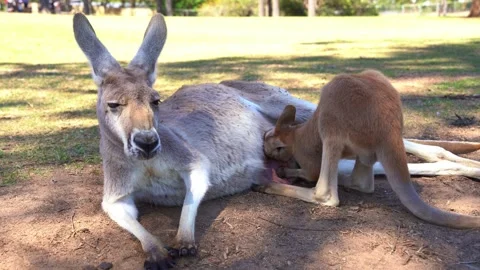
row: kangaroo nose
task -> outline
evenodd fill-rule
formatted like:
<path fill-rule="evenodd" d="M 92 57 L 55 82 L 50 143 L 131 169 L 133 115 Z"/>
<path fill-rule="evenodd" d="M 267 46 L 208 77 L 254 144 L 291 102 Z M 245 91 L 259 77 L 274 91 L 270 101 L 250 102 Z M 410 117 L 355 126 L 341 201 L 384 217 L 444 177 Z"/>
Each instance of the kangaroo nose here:
<path fill-rule="evenodd" d="M 151 152 L 156 149 L 159 143 L 158 137 L 156 133 L 152 131 L 143 131 L 138 133 L 134 136 L 133 141 L 136 145 L 139 148 L 148 154 Z"/>

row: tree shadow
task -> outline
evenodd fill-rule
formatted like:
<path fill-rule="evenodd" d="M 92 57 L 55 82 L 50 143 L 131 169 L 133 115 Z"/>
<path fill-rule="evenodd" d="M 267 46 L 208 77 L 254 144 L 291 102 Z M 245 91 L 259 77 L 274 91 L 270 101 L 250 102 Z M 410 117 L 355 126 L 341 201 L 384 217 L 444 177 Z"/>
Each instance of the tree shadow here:
<path fill-rule="evenodd" d="M 245 80 L 262 79 L 262 73 L 268 66 L 268 73 L 317 74 L 335 74 L 343 72 L 356 72 L 369 68 L 378 69 L 393 78 L 407 78 L 416 79 L 436 75 L 451 77 L 462 75 L 480 75 L 480 56 L 477 52 L 480 45 L 479 39 L 465 43 L 459 44 L 447 44 L 412 47 L 397 47 L 389 56 L 376 58 L 371 57 L 345 58 L 323 55 L 319 53 L 318 55 L 295 57 L 256 57 L 252 58 L 242 57 L 230 57 L 160 64 L 159 78 L 165 77 L 171 79 L 183 79 L 188 73 L 188 77 L 199 78 L 208 74 L 218 73 L 231 74 L 237 79 Z"/>
<path fill-rule="evenodd" d="M 479 236 L 426 224 L 412 217 L 406 212 L 385 183 L 381 183 L 373 196 L 341 191 L 343 207 L 333 209 L 317 207 L 291 199 L 276 197 L 250 192 L 207 202 L 201 205 L 197 228 L 200 240 L 209 253 L 213 263 L 218 262 L 221 267 L 233 269 L 251 269 L 256 266 L 263 268 L 308 268 L 315 262 L 322 268 L 332 267 L 333 261 L 326 257 L 315 257 L 320 252 L 335 246 L 342 247 L 343 236 L 351 234 L 353 238 L 357 232 L 368 230 L 372 224 L 385 224 L 373 227 L 378 233 L 393 234 L 400 226 L 401 236 L 407 240 L 432 246 L 438 253 L 444 247 L 460 258 L 473 259 L 474 253 L 464 253 L 466 247 L 456 243 L 456 239 L 480 241 Z M 368 68 L 379 69 L 392 78 L 405 78 L 413 80 L 438 75 L 453 79 L 458 76 L 468 75 L 476 77 L 480 76 L 480 57 L 478 53 L 479 39 L 461 44 L 446 44 L 405 48 L 399 47 L 388 56 L 376 58 L 362 57 L 346 59 L 322 54 L 298 57 L 233 57 L 160 64 L 158 81 L 179 84 L 185 81 L 200 83 L 205 76 L 222 74 L 223 79 L 262 80 L 266 74 L 286 73 L 293 77 L 300 74 L 328 76 L 343 72 L 356 72 Z M 32 135 L 22 135 L 8 134 L 0 137 L 0 142 L 4 152 L 0 167 L 1 171 L 26 170 L 24 166 L 61 165 L 81 161 L 99 163 L 97 126 L 85 128 L 75 127 Z M 7 90 L 16 88 L 22 83 L 9 81 L 22 79 L 49 78 L 38 82 L 35 88 L 83 94 L 97 94 L 95 89 L 78 89 L 67 86 L 59 88 L 57 81 L 69 76 L 73 81 L 90 79 L 90 74 L 86 63 L 38 65 L 0 63 L 0 66 L 12 67 L 12 72 L 0 73 L 0 82 Z M 142 206 L 143 219 L 156 235 L 166 234 L 171 236 L 178 225 L 180 208 L 169 208 Z M 81 109 L 59 113 L 51 113 L 51 117 L 73 119 L 83 117 L 94 118 L 94 110 Z M 299 87 L 289 89 L 294 95 L 316 93 L 321 85 L 313 89 L 301 83 Z M 16 144 L 32 145 L 33 152 L 8 152 L 9 146 Z M 19 99 L 0 104 L 1 108 L 23 106 L 24 102 Z M 170 221 L 157 225 L 159 212 L 171 216 Z M 425 105 L 414 106 L 407 104 L 408 109 L 424 110 Z M 234 260 L 221 260 L 227 246 L 230 252 L 225 254 Z M 322 47 L 324 43 L 320 42 L 303 45 Z M 426 100 L 434 100 L 436 96 L 422 96 Z M 478 85 L 462 88 L 458 94 Z M 238 248 L 239 260 L 235 259 L 236 244 Z M 408 234 L 412 230 L 418 230 L 421 234 Z M 19 160 L 25 162 L 20 166 L 14 166 Z M 296 262 L 292 267 L 287 261 Z M 277 78 L 275 82 L 281 82 L 283 78 Z"/>

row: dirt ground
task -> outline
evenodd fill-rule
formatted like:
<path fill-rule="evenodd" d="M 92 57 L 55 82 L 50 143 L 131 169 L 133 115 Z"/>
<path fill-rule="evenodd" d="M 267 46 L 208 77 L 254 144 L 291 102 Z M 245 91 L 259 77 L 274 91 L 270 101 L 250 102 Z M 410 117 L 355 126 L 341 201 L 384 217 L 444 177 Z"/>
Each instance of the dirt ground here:
<path fill-rule="evenodd" d="M 197 222 L 197 240 L 201 246 L 198 258 L 180 263 L 186 269 L 480 269 L 480 230 L 455 230 L 427 224 L 412 216 L 400 203 L 385 180 L 378 177 L 375 193 L 371 195 L 340 189 L 341 207 L 329 208 L 312 205 L 292 199 L 257 193 L 252 191 L 203 203 L 200 209 Z M 113 269 L 142 269 L 144 257 L 140 244 L 133 236 L 121 229 L 103 213 L 100 207 L 102 192 L 102 176 L 100 166 L 90 166 L 67 175 L 61 168 L 55 171 L 52 178 L 38 177 L 31 181 L 0 189 L 1 206 L 0 247 L 0 269 L 80 269 L 87 265 L 97 265 L 103 262 L 113 263 Z M 480 183 L 461 176 L 455 177 L 426 177 L 414 178 L 417 189 L 427 202 L 438 207 L 465 214 L 480 215 Z M 140 205 L 141 223 L 150 231 L 168 243 L 173 239 L 179 221 L 180 207 L 169 208 Z M 480 161 L 480 153 L 469 156 Z"/>

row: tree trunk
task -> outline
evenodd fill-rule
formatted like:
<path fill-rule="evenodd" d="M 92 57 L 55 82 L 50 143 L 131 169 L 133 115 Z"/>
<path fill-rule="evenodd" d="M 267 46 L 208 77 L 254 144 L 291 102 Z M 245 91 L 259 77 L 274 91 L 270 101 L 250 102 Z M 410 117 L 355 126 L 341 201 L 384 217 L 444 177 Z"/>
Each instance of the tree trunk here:
<path fill-rule="evenodd" d="M 315 0 L 308 0 L 308 16 L 310 17 L 314 17 L 316 15 L 315 10 Z"/>
<path fill-rule="evenodd" d="M 279 0 L 272 0 L 272 15 L 273 17 L 277 17 L 280 16 Z"/>
<path fill-rule="evenodd" d="M 259 0 L 258 11 L 259 18 L 260 17 L 264 17 L 265 15 L 265 0 Z"/>
<path fill-rule="evenodd" d="M 471 13 L 467 16 L 470 17 L 480 17 L 480 0 L 472 0 L 472 4 L 470 12 Z"/>
<path fill-rule="evenodd" d="M 157 13 L 166 14 L 165 6 L 164 5 L 163 0 L 156 0 L 156 9 Z"/>
<path fill-rule="evenodd" d="M 65 2 L 68 13 L 69 12 L 73 9 L 72 8 L 70 0 L 66 0 Z"/>
<path fill-rule="evenodd" d="M 92 12 L 91 4 L 90 0 L 83 0 L 83 13 L 87 15 L 91 14 Z"/>
<path fill-rule="evenodd" d="M 447 1 L 448 0 L 439 0 L 441 1 L 437 3 L 438 12 L 438 16 L 446 16 L 448 6 Z"/>
<path fill-rule="evenodd" d="M 136 6 L 136 0 L 130 0 L 130 8 L 135 8 Z"/>
<path fill-rule="evenodd" d="M 173 11 L 172 0 L 165 0 L 166 11 L 166 15 L 169 16 L 173 16 Z"/>
<path fill-rule="evenodd" d="M 269 17 L 272 16 L 272 0 L 267 0 L 268 11 L 268 15 Z"/>

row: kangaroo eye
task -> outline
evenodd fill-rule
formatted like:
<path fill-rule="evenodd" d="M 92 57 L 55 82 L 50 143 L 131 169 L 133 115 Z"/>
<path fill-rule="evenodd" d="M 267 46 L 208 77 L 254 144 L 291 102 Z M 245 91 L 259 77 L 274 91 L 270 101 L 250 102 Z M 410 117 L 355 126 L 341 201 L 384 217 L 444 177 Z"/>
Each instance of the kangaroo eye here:
<path fill-rule="evenodd" d="M 120 104 L 115 102 L 107 102 L 108 107 L 112 109 L 114 109 L 120 106 Z"/>
<path fill-rule="evenodd" d="M 158 98 L 156 101 L 155 99 L 152 103 L 152 105 L 158 106 L 161 102 Z"/>

